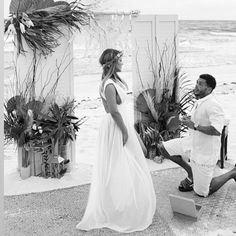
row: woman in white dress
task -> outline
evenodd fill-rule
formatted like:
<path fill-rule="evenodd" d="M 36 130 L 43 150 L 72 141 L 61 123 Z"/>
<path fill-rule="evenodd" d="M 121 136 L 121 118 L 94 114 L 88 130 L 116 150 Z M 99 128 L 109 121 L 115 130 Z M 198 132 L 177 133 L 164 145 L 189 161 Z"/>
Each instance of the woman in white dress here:
<path fill-rule="evenodd" d="M 77 229 L 88 230 L 106 227 L 121 232 L 126 233 L 145 230 L 151 224 L 156 208 L 156 198 L 150 172 L 145 159 L 141 145 L 141 141 L 132 124 L 129 120 L 126 101 L 126 94 L 127 84 L 118 76 L 117 72 L 120 72 L 122 67 L 122 52 L 112 49 L 106 49 L 102 54 L 99 61 L 103 68 L 102 83 L 101 81 L 100 92 L 104 107 L 107 113 L 101 123 L 99 131 L 97 150 L 93 174 L 87 206 L 83 217 L 81 221 L 76 227 Z"/>

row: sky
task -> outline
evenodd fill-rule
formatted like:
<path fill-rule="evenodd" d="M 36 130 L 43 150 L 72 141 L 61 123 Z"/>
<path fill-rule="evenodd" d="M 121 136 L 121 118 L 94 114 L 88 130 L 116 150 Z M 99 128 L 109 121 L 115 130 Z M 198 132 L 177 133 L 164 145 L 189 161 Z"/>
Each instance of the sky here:
<path fill-rule="evenodd" d="M 140 10 L 142 14 L 177 14 L 179 17 L 179 19 L 188 20 L 236 20 L 236 0 L 100 0 L 103 1 L 102 9 L 110 10 L 115 11 L 123 11 Z M 4 17 L 8 16 L 10 0 L 4 0 Z M 83 3 L 87 0 L 82 0 Z"/>

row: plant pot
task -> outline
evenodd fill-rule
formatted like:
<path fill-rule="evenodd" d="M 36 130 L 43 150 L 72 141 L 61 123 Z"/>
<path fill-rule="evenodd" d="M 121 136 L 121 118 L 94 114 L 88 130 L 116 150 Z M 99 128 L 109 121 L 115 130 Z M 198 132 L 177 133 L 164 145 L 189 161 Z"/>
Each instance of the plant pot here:
<path fill-rule="evenodd" d="M 28 178 L 32 175 L 30 175 L 31 172 L 30 165 L 26 167 L 21 167 L 20 171 L 20 175 L 23 180 Z"/>
<path fill-rule="evenodd" d="M 65 145 L 60 145 L 60 150 L 59 154 L 63 159 L 64 157 L 65 163 L 65 167 L 66 165 L 67 172 L 70 172 L 72 168 L 71 163 L 72 165 L 71 160 L 70 158 L 72 154 L 71 153 L 71 147 L 72 143 L 70 142 L 69 142 Z"/>
<path fill-rule="evenodd" d="M 42 170 L 41 166 L 42 164 L 42 154 L 34 151 L 32 150 L 27 151 L 24 147 L 18 147 L 18 166 L 17 170 L 21 173 L 21 171 L 22 165 L 26 165 L 25 160 L 26 162 L 26 155 L 28 159 L 28 165 L 30 162 L 30 168 L 32 177 L 33 176 L 38 176 L 41 174 Z M 24 164 L 21 163 L 24 162 Z"/>
<path fill-rule="evenodd" d="M 42 166 L 41 168 L 42 162 L 42 154 L 38 152 L 32 151 L 33 150 L 29 151 L 30 159 L 30 163 L 31 175 L 34 176 L 38 176 L 40 175 L 42 171 Z"/>
<path fill-rule="evenodd" d="M 17 161 L 18 159 L 17 171 L 20 172 L 21 171 L 22 161 L 22 147 L 17 146 L 19 147 L 17 147 L 18 151 L 18 156 Z"/>
<path fill-rule="evenodd" d="M 149 159 L 153 160 L 154 158 L 157 154 L 156 146 L 154 145 L 153 145 L 149 148 L 148 153 L 148 159 Z"/>
<path fill-rule="evenodd" d="M 60 144 L 59 151 L 60 149 L 59 154 L 59 155 L 65 159 L 67 159 L 67 145 Z"/>

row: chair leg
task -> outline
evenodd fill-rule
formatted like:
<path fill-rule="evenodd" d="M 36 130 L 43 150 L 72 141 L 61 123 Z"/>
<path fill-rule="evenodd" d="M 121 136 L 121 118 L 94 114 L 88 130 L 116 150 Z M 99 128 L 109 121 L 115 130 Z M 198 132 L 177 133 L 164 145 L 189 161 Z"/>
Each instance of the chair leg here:
<path fill-rule="evenodd" d="M 227 160 L 227 146 L 228 140 L 228 136 L 226 136 L 225 141 L 225 160 Z"/>
<path fill-rule="evenodd" d="M 225 152 L 225 127 L 226 129 L 225 125 L 222 131 L 221 137 L 221 141 L 220 156 L 220 168 L 224 169 L 222 168 L 224 168 Z"/>
<path fill-rule="evenodd" d="M 220 168 L 223 169 L 224 167 L 224 158 L 223 157 L 225 156 L 221 155 L 220 160 Z"/>
<path fill-rule="evenodd" d="M 221 147 L 220 161 L 220 168 L 222 168 L 223 170 L 224 166 L 224 147 Z"/>

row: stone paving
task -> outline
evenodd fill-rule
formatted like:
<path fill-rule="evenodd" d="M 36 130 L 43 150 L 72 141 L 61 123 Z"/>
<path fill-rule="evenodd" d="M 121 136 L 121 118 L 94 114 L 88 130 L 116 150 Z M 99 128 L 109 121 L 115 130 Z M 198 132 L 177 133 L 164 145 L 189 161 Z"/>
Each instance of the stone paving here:
<path fill-rule="evenodd" d="M 172 168 L 174 169 L 156 171 L 152 173 L 153 181 L 155 188 L 157 200 L 157 210 L 153 220 L 153 224 L 147 229 L 143 231 L 124 235 L 148 235 L 154 236 L 161 235 L 165 235 L 169 236 L 174 235 L 180 236 L 189 235 L 199 236 L 204 235 L 236 235 L 236 184 L 232 179 L 217 192 L 208 198 L 201 198 L 197 196 L 192 192 L 185 193 L 179 192 L 177 188 L 179 181 L 185 177 L 184 171 L 179 168 Z M 76 230 L 75 226 L 81 220 L 87 201 L 89 190 L 89 184 L 76 187 L 39 193 L 5 197 L 5 235 L 24 236 L 38 235 L 42 236 L 73 235 L 123 235 L 109 229 L 104 229 L 94 230 L 87 232 Z M 192 220 L 191 218 L 174 216 L 171 209 L 169 201 L 168 194 L 173 194 L 193 199 L 202 206 L 202 213 L 197 221 Z M 221 230 L 221 234 L 217 233 Z"/>

